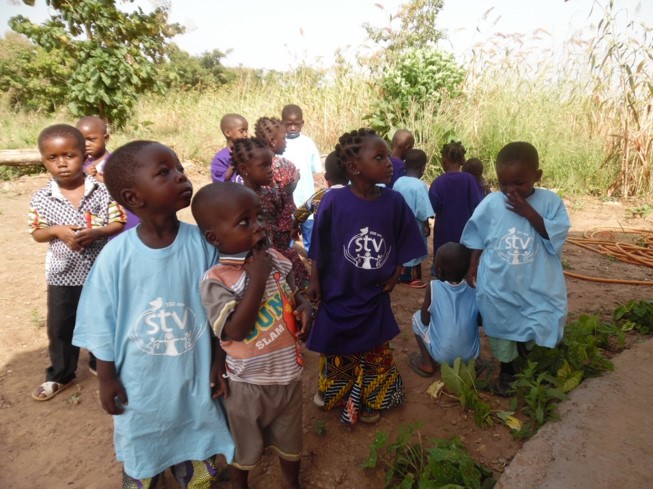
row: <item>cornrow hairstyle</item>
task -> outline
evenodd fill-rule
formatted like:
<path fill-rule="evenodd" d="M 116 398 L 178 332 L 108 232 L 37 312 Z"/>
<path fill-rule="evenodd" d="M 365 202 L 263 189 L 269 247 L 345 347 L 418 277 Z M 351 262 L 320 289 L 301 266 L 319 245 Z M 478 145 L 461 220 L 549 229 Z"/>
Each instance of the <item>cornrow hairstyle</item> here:
<path fill-rule="evenodd" d="M 121 194 L 123 190 L 134 186 L 136 170 L 141 163 L 138 158 L 145 148 L 155 144 L 160 144 L 155 141 L 145 140 L 137 140 L 128 143 L 120 147 L 110 154 L 104 169 L 104 182 L 111 196 L 121 205 L 131 210 L 124 200 Z"/>
<path fill-rule="evenodd" d="M 508 143 L 500 150 L 497 156 L 496 167 L 505 164 L 521 163 L 526 165 L 533 170 L 539 170 L 539 156 L 536 148 L 531 143 L 520 141 Z"/>
<path fill-rule="evenodd" d="M 85 157 L 85 139 L 83 135 L 76 127 L 66 124 L 56 124 L 47 127 L 41 131 L 38 137 L 38 145 L 39 151 L 42 151 L 44 141 L 58 137 L 68 139 L 72 139 L 75 143 L 76 147 L 81 151 L 83 157 Z"/>
<path fill-rule="evenodd" d="M 451 140 L 450 143 L 444 145 L 441 153 L 443 160 L 447 159 L 448 160 L 455 163 L 464 164 L 466 151 L 464 147 L 460 141 Z"/>
<path fill-rule="evenodd" d="M 303 115 L 302 110 L 298 105 L 292 104 L 288 104 L 283 107 L 281 117 L 282 115 L 282 119 L 285 119 L 293 115 L 298 116 L 299 119 L 303 119 Z"/>
<path fill-rule="evenodd" d="M 261 117 L 256 121 L 255 128 L 255 137 L 262 140 L 267 142 L 271 138 L 275 136 L 279 129 L 283 127 L 282 121 L 276 118 L 265 117 Z"/>
<path fill-rule="evenodd" d="M 416 169 L 427 163 L 427 155 L 423 150 L 419 149 L 410 149 L 406 154 L 405 161 L 405 165 L 406 169 Z"/>
<path fill-rule="evenodd" d="M 238 165 L 245 164 L 252 159 L 255 150 L 260 149 L 270 149 L 270 147 L 264 140 L 257 138 L 244 138 L 244 139 L 235 140 L 231 155 L 232 157 L 232 165 L 237 169 Z"/>
<path fill-rule="evenodd" d="M 325 172 L 325 179 L 332 185 L 338 184 L 345 185 L 349 182 L 345 169 L 338 158 L 335 151 L 333 151 L 326 156 L 324 164 Z"/>
<path fill-rule="evenodd" d="M 363 140 L 368 137 L 373 136 L 377 137 L 376 133 L 373 129 L 365 128 L 360 128 L 360 129 L 345 133 L 339 138 L 339 141 L 335 148 L 336 155 L 341 166 L 345 168 L 348 161 L 356 158 L 362 146 Z"/>

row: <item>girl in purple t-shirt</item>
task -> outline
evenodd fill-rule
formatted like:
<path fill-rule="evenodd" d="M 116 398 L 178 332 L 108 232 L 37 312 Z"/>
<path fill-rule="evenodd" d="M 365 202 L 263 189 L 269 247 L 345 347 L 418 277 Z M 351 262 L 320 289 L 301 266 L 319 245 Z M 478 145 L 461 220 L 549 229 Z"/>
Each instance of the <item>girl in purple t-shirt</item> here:
<path fill-rule="evenodd" d="M 393 171 L 385 142 L 370 129 L 360 129 L 342 135 L 336 148 L 338 163 L 346 169 L 351 186 L 329 191 L 322 200 L 314 228 L 309 256 L 313 260 L 311 282 L 308 291 L 311 300 L 321 299 L 315 320 L 315 325 L 307 343 L 308 348 L 323 354 L 320 359 L 319 390 L 314 399 L 315 403 L 328 410 L 338 406 L 345 406 L 341 419 L 344 423 L 374 422 L 379 419 L 379 411 L 400 404 L 404 399 L 403 385 L 388 342 L 400 332 L 391 308 L 389 293 L 397 282 L 403 263 L 425 254 L 426 250 L 412 212 L 401 195 L 391 189 L 379 187 L 379 183 L 389 184 Z"/>

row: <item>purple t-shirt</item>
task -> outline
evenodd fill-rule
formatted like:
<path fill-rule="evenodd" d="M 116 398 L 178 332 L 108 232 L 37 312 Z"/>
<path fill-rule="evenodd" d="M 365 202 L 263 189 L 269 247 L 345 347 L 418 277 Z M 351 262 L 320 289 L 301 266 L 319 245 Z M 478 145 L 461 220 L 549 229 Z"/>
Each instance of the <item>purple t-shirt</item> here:
<path fill-rule="evenodd" d="M 393 174 L 392 179 L 389 185 L 389 188 L 393 188 L 394 184 L 400 177 L 405 175 L 405 162 L 399 158 L 394 156 L 390 156 L 389 158 L 392 164 L 393 168 Z"/>
<path fill-rule="evenodd" d="M 381 194 L 374 200 L 370 201 L 359 198 L 347 187 L 327 191 L 320 204 L 313 231 L 309 257 L 316 261 L 319 270 L 322 298 L 307 345 L 309 349 L 328 354 L 341 354 L 365 352 L 391 339 L 400 332 L 391 308 L 390 295 L 382 292 L 383 283 L 393 275 L 397 266 L 427 253 L 413 214 L 401 194 L 386 188 L 381 189 Z"/>
<path fill-rule="evenodd" d="M 225 174 L 228 169 L 231 165 L 231 152 L 229 148 L 225 147 L 216 153 L 212 161 L 210 166 L 212 181 L 215 182 L 224 182 Z"/>
<path fill-rule="evenodd" d="M 446 172 L 435 179 L 429 188 L 429 196 L 435 215 L 435 223 L 433 232 L 434 254 L 438 247 L 448 242 L 459 242 L 465 225 L 484 196 L 478 181 L 470 174 L 463 172 Z"/>

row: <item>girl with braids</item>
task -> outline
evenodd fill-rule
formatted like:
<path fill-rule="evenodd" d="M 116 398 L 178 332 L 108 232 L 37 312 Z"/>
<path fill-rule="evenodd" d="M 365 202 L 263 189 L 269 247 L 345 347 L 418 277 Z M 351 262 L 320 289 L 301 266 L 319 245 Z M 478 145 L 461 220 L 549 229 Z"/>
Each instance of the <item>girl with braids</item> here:
<path fill-rule="evenodd" d="M 261 216 L 272 247 L 291 261 L 295 283 L 300 290 L 306 288 L 309 283 L 308 271 L 294 248 L 290 246 L 293 221 L 292 217 L 296 208 L 291 195 L 275 184 L 274 178 L 273 161 L 273 151 L 265 141 L 255 138 L 247 138 L 235 141 L 232 156 L 233 162 L 237 172 L 242 176 L 244 185 L 255 191 L 259 197 L 261 209 Z"/>
<path fill-rule="evenodd" d="M 341 421 L 345 423 L 376 422 L 379 418 L 378 411 L 398 405 L 404 401 L 403 383 L 393 359 L 389 341 L 400 332 L 391 308 L 389 293 L 397 282 L 403 263 L 427 253 L 414 217 L 401 194 L 376 184 L 389 184 L 393 174 L 386 143 L 370 129 L 361 129 L 342 135 L 336 148 L 338 163 L 345 169 L 351 185 L 343 188 L 330 190 L 322 199 L 314 228 L 309 256 L 312 260 L 312 276 L 308 294 L 312 300 L 321 300 L 307 345 L 312 350 L 320 352 L 319 390 L 313 401 L 327 410 L 344 405 Z"/>
<path fill-rule="evenodd" d="M 461 171 L 462 166 L 465 162 L 465 155 L 466 151 L 460 141 L 452 141 L 442 147 L 442 166 L 445 172 L 433 181 L 429 190 L 429 196 L 435 215 L 435 222 L 433 230 L 433 257 L 439 247 L 448 242 L 459 243 L 465 225 L 484 196 L 483 191 L 478 182 L 471 174 Z M 435 275 L 435 269 L 432 265 L 431 273 Z"/>
<path fill-rule="evenodd" d="M 261 117 L 256 121 L 255 128 L 255 137 L 267 143 L 274 153 L 272 164 L 275 185 L 291 195 L 294 191 L 300 178 L 299 172 L 293 163 L 281 156 L 284 152 L 286 147 L 286 141 L 285 136 L 286 132 L 285 127 L 279 119 L 266 117 Z"/>

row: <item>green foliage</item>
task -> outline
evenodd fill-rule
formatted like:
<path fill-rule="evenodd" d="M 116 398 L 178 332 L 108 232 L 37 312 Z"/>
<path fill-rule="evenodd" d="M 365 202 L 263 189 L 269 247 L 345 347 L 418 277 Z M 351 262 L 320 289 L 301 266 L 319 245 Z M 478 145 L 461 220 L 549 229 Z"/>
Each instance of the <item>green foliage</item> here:
<path fill-rule="evenodd" d="M 643 334 L 650 334 L 653 330 L 653 301 L 645 300 L 630 300 L 625 304 L 618 306 L 614 312 L 614 320 L 619 324 L 623 331 L 628 331 L 635 330 Z"/>
<path fill-rule="evenodd" d="M 476 381 L 475 360 L 471 360 L 467 363 L 463 363 L 459 356 L 450 367 L 447 363 L 440 364 L 442 379 L 447 389 L 456 394 L 463 409 L 470 409 L 473 413 L 475 421 L 478 426 L 490 426 L 494 423 L 491 416 L 492 412 L 488 404 L 482 400 L 475 386 Z"/>
<path fill-rule="evenodd" d="M 388 433 L 378 432 L 370 449 L 370 454 L 363 464 L 363 468 L 375 468 L 380 465 L 385 468 L 385 487 L 405 489 L 417 488 L 434 489 L 456 488 L 487 489 L 494 487 L 495 481 L 491 470 L 475 462 L 466 451 L 459 439 L 429 439 L 429 449 L 424 446 L 419 430 L 419 424 L 412 424 L 400 429 L 394 442 L 388 443 Z"/>
<path fill-rule="evenodd" d="M 167 63 L 160 64 L 158 77 L 167 90 L 214 89 L 234 79 L 234 75 L 222 65 L 221 61 L 226 54 L 218 50 L 203 53 L 198 56 L 193 56 L 182 50 L 172 42 L 166 49 Z"/>
<path fill-rule="evenodd" d="M 419 112 L 425 104 L 436 108 L 444 98 L 454 98 L 460 95 L 465 73 L 450 54 L 428 48 L 421 49 L 407 48 L 395 62 L 388 66 L 379 82 L 379 98 L 373 105 L 371 114 L 365 117 L 371 127 L 384 137 L 391 137 L 395 130 L 408 125 L 407 118 L 410 113 L 415 111 Z M 419 130 L 415 136 L 420 137 Z"/>
<path fill-rule="evenodd" d="M 161 62 L 167 39 L 183 31 L 179 25 L 167 23 L 167 9 L 160 7 L 146 15 L 139 7 L 132 13 L 123 12 L 116 7 L 115 0 L 82 0 L 74 2 L 59 0 L 46 0 L 47 5 L 55 12 L 44 24 L 36 25 L 23 16 L 12 17 L 8 23 L 13 30 L 26 36 L 34 43 L 33 53 L 48 53 L 39 60 L 25 59 L 25 65 L 14 75 L 14 79 L 30 80 L 30 73 L 34 73 L 38 68 L 37 62 L 50 68 L 42 74 L 41 79 L 46 80 L 45 88 L 39 85 L 24 89 L 22 99 L 30 98 L 30 93 L 43 100 L 50 94 L 57 101 L 65 101 L 74 117 L 95 114 L 106 119 L 117 127 L 123 126 L 128 119 L 139 94 L 160 88 L 157 78 L 156 64 Z M 33 5 L 34 1 L 24 0 L 26 4 Z M 49 66 L 56 61 L 60 67 Z M 39 106 L 51 110 L 55 107 Z"/>

